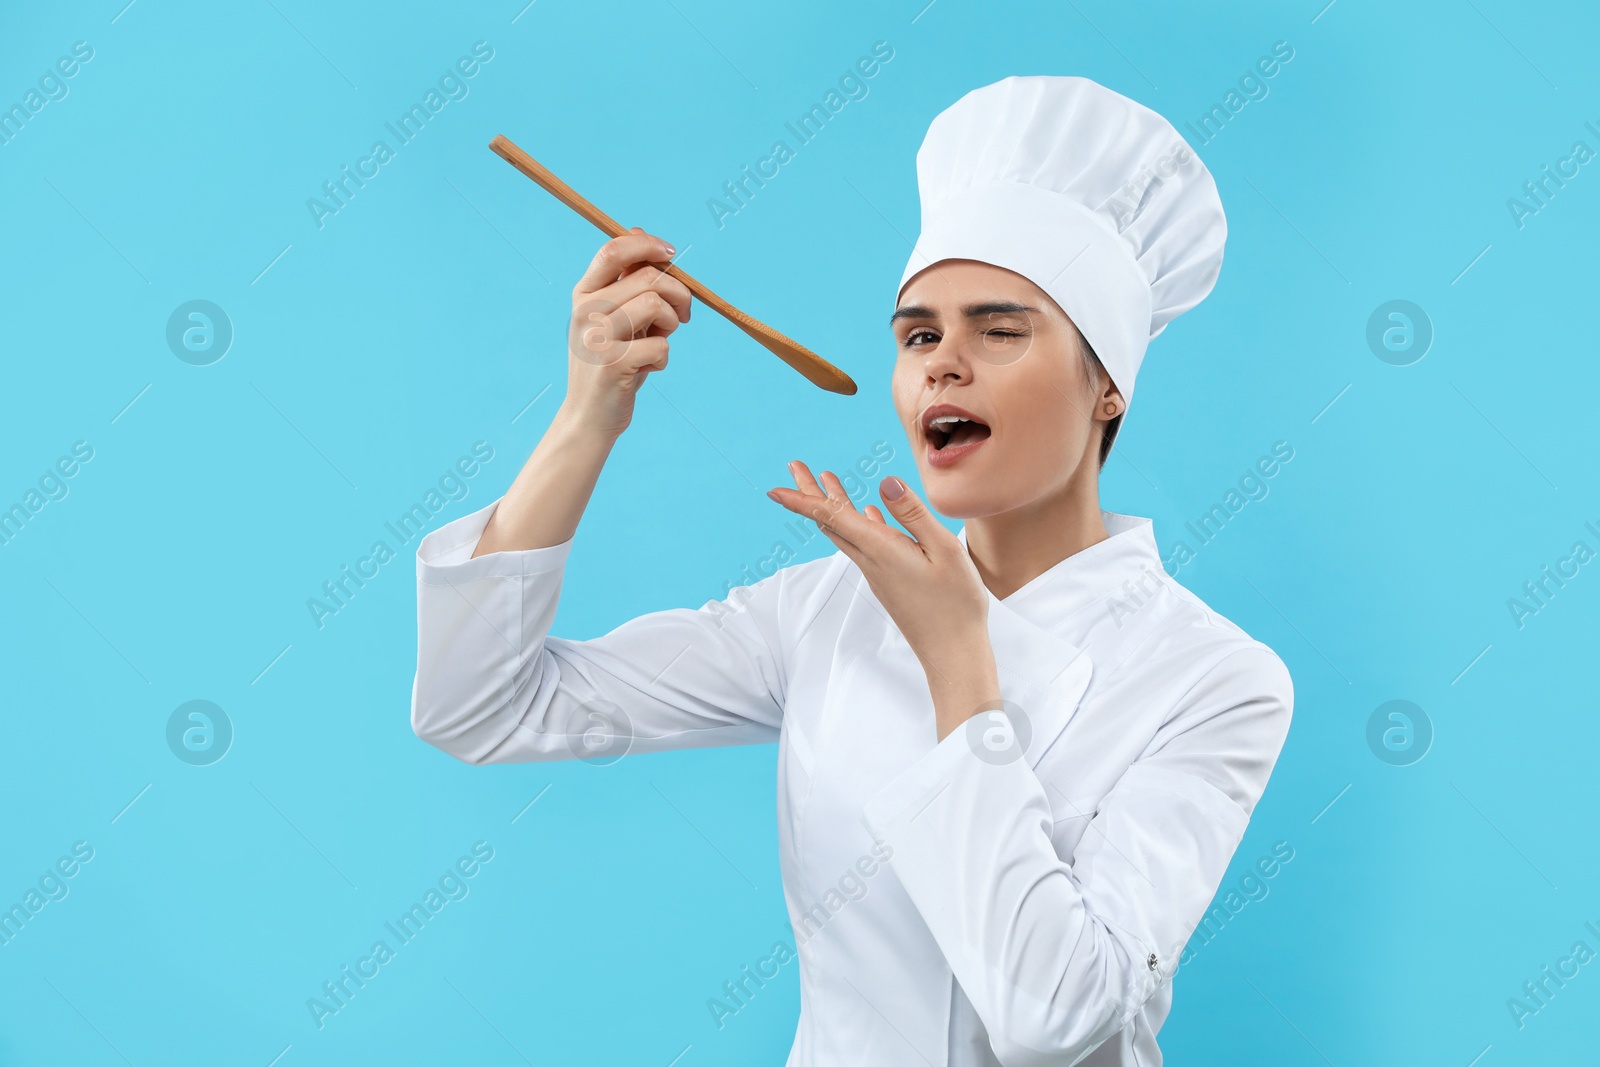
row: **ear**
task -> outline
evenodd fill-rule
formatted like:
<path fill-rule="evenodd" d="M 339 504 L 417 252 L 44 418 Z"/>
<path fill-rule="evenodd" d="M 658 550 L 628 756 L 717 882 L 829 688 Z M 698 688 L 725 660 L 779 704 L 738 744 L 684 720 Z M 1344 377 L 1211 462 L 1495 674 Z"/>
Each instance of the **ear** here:
<path fill-rule="evenodd" d="M 1107 422 L 1123 414 L 1126 409 L 1126 403 L 1120 391 L 1106 374 L 1099 392 L 1095 398 L 1094 419 L 1099 422 Z"/>

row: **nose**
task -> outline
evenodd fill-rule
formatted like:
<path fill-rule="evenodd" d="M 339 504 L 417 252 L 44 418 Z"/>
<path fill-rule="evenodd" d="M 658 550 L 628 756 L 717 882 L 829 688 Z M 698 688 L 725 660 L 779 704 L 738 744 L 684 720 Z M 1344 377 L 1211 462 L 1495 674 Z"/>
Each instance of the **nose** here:
<path fill-rule="evenodd" d="M 940 341 L 935 350 L 924 357 L 924 371 L 930 384 L 940 387 L 970 382 L 970 362 L 957 337 L 947 334 Z"/>

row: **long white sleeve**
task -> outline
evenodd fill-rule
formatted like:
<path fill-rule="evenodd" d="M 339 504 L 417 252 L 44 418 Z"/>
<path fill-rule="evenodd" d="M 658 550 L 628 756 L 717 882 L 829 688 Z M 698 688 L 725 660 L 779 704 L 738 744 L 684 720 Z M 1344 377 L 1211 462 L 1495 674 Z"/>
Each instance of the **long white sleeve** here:
<path fill-rule="evenodd" d="M 412 697 L 412 724 L 416 735 L 459 759 L 473 764 L 589 758 L 608 759 L 630 752 L 777 741 L 781 724 L 785 679 L 779 651 L 779 605 L 785 571 L 698 608 L 665 610 L 637 617 L 590 641 L 573 641 L 547 636 L 556 611 L 570 540 L 558 546 L 470 557 L 498 501 L 429 533 L 417 548 L 418 662 Z"/>
<path fill-rule="evenodd" d="M 1022 757 L 999 765 L 978 758 L 959 728 L 865 804 L 863 818 L 893 849 L 892 867 L 927 924 L 987 1032 L 996 1056 L 1007 1067 L 1075 1064 L 1124 1027 L 1176 968 L 1180 951 L 1215 893 L 1274 764 L 1288 727 L 1293 693 L 1287 672 L 1270 650 L 1255 645 L 1226 656 L 1191 690 L 1146 751 L 1103 799 L 1069 864 L 1051 845 L 1052 807 L 1074 791 L 1074 783 L 1051 781 L 1044 762 L 1038 774 Z"/>

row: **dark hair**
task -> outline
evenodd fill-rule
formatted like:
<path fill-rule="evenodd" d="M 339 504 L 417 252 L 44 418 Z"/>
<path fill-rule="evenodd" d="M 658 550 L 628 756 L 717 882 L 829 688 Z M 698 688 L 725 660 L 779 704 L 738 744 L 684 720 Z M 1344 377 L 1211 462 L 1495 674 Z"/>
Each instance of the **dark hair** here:
<path fill-rule="evenodd" d="M 1108 373 L 1086 338 L 1078 330 L 1077 337 L 1084 357 L 1083 361 L 1085 370 L 1092 384 L 1098 389 L 1100 383 L 1109 377 Z M 1105 423 L 1099 450 L 1099 468 L 1104 468 L 1124 414 L 1120 413 Z"/>

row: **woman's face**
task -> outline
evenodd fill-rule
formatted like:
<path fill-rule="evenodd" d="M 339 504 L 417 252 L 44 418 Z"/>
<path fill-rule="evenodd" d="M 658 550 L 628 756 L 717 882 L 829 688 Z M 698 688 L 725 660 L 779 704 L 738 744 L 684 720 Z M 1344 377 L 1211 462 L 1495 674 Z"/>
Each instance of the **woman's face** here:
<path fill-rule="evenodd" d="M 946 260 L 922 271 L 907 285 L 890 323 L 899 352 L 891 384 L 895 406 L 915 456 L 930 506 L 952 519 L 997 515 L 1067 491 L 1076 481 L 1097 479 L 1099 444 L 1108 401 L 1121 411 L 1121 399 L 1107 379 L 1098 389 L 1087 373 L 1075 326 L 1050 296 L 1026 278 L 1004 268 L 969 260 Z M 947 421 L 953 416 L 969 418 L 968 422 Z"/>

